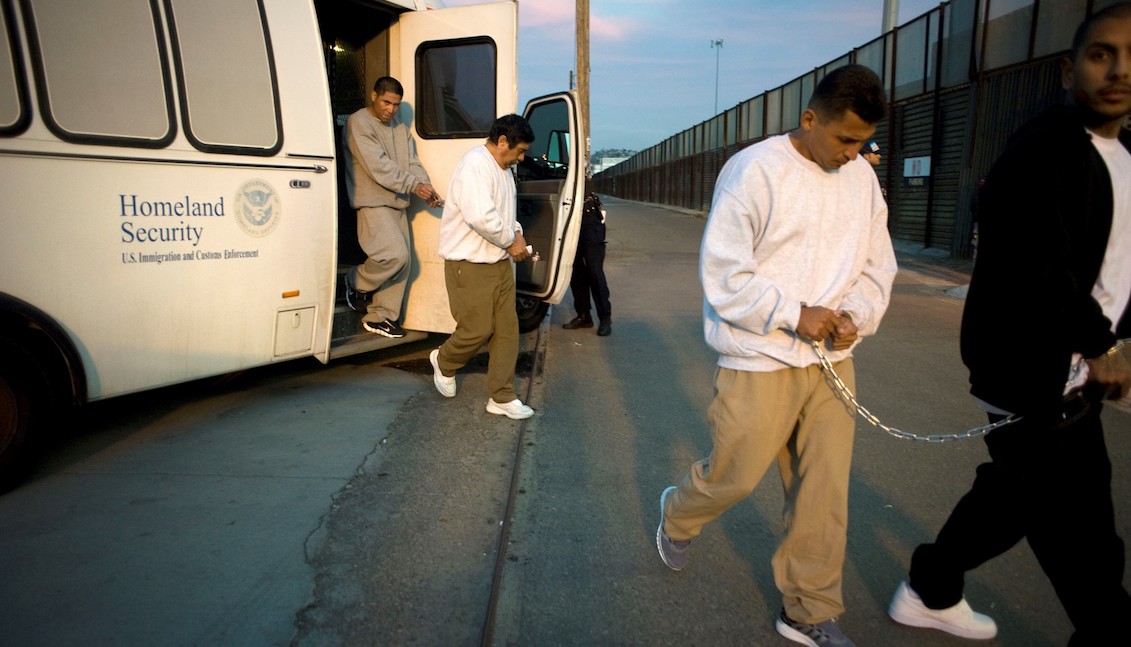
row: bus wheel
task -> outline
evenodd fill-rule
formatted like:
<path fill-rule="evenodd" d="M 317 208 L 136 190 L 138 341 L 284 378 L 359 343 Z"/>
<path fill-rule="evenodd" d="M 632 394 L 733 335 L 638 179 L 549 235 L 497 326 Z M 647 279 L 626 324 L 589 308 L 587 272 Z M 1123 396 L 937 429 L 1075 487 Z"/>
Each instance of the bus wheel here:
<path fill-rule="evenodd" d="M 539 326 L 544 318 L 550 305 L 544 301 L 520 295 L 517 296 L 516 303 L 516 307 L 518 316 L 520 333 L 527 333 L 536 330 Z"/>
<path fill-rule="evenodd" d="M 33 416 L 32 409 L 36 402 L 43 402 L 36 394 L 44 393 L 37 388 L 46 388 L 36 364 L 20 349 L 0 339 L 0 493 L 9 490 L 22 478 L 30 464 L 28 454 Z"/>

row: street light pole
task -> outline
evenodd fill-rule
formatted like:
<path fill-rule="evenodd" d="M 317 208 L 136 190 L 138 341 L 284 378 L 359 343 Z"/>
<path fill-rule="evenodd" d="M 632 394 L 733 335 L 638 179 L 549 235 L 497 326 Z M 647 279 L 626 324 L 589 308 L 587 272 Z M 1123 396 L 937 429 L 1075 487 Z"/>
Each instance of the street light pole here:
<path fill-rule="evenodd" d="M 718 98 L 719 76 L 719 55 L 723 45 L 723 39 L 716 39 L 711 41 L 710 44 L 712 48 L 716 49 L 716 70 L 715 95 L 714 114 L 718 115 Z"/>

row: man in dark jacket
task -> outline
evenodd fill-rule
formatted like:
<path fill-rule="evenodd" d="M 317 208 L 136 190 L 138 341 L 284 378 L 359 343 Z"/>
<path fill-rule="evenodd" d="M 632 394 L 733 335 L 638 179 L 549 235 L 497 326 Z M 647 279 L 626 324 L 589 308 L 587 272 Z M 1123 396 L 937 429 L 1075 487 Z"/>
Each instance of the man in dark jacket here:
<path fill-rule="evenodd" d="M 972 489 L 962 498 L 932 544 L 919 545 L 912 558 L 909 581 L 899 586 L 888 613 L 902 624 L 939 629 L 966 638 L 990 638 L 997 634 L 994 620 L 972 611 L 963 598 L 964 574 L 1026 539 L 1055 589 L 1075 629 L 1070 645 L 1115 644 L 1112 623 L 1131 614 L 1131 597 L 1123 586 L 1124 546 L 1116 532 L 1111 491 L 1111 469 L 1099 416 L 1102 398 L 1123 398 L 1131 385 L 1131 369 L 1119 338 L 1131 336 L 1131 315 L 1127 315 L 1131 289 L 1131 134 L 1120 127 L 1131 108 L 1131 3 L 1119 3 L 1095 14 L 1078 29 L 1069 58 L 1062 62 L 1062 81 L 1073 102 L 1045 112 L 1018 131 L 988 176 L 978 206 L 979 250 L 962 321 L 961 353 L 970 373 L 971 391 L 994 422 L 1014 415 L 1020 418 L 985 435 L 991 461 L 979 467 Z"/>

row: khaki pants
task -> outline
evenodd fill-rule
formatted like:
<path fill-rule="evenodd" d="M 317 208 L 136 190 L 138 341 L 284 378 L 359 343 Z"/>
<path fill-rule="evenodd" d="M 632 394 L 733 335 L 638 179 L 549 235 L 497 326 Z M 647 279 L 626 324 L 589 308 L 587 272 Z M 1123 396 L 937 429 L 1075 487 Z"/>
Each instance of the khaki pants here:
<path fill-rule="evenodd" d="M 357 224 L 359 244 L 368 257 L 366 261 L 351 270 L 350 282 L 355 289 L 367 292 L 376 291 L 367 307 L 367 314 L 363 316 L 363 321 L 380 322 L 386 320 L 399 321 L 408 278 L 411 268 L 410 232 L 405 211 L 387 207 L 374 207 L 357 210 Z"/>
<path fill-rule="evenodd" d="M 466 261 L 445 261 L 445 278 L 451 313 L 456 322 L 456 329 L 439 349 L 438 363 L 442 373 L 449 376 L 467 364 L 487 342 L 489 353 L 487 379 L 489 394 L 496 402 L 505 403 L 515 399 L 514 378 L 519 346 L 519 338 L 514 271 L 513 265 L 509 258 L 492 264 L 474 263 Z"/>
<path fill-rule="evenodd" d="M 791 619 L 814 624 L 840 615 L 844 610 L 841 587 L 847 528 L 847 499 L 855 423 L 853 412 L 835 396 L 818 365 L 758 373 L 719 368 L 716 374 L 716 395 L 707 413 L 713 436 L 713 449 L 709 457 L 695 464 L 666 502 L 665 531 L 671 540 L 685 540 L 697 536 L 704 525 L 750 494 L 773 461 L 777 461 L 785 496 L 784 512 L 785 536 L 772 560 L 776 585 L 783 595 L 783 606 Z M 850 390 L 855 391 L 853 360 L 847 359 L 834 366 Z"/>

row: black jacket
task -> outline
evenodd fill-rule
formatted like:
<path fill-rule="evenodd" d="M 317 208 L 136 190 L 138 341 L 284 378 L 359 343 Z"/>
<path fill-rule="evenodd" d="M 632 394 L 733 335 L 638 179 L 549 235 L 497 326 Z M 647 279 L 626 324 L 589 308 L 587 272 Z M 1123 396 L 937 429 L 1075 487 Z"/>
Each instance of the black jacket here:
<path fill-rule="evenodd" d="M 1117 337 L 1092 294 L 1105 252 L 1112 221 L 1112 180 L 1102 159 L 1092 145 L 1077 111 L 1060 105 L 1040 115 L 1017 131 L 987 177 L 978 203 L 979 249 L 962 320 L 961 355 L 970 372 L 971 393 L 990 404 L 1028 417 L 1057 415 L 1073 352 L 1094 358 L 1112 346 Z M 1131 335 L 1131 318 L 1123 316 L 1118 328 L 1118 338 Z M 1123 130 L 1120 140 L 1131 151 L 1131 134 Z"/>
<path fill-rule="evenodd" d="M 587 225 L 598 224 L 602 224 L 602 215 L 601 210 L 603 206 L 598 195 L 593 191 L 585 197 L 583 205 L 583 224 Z"/>

